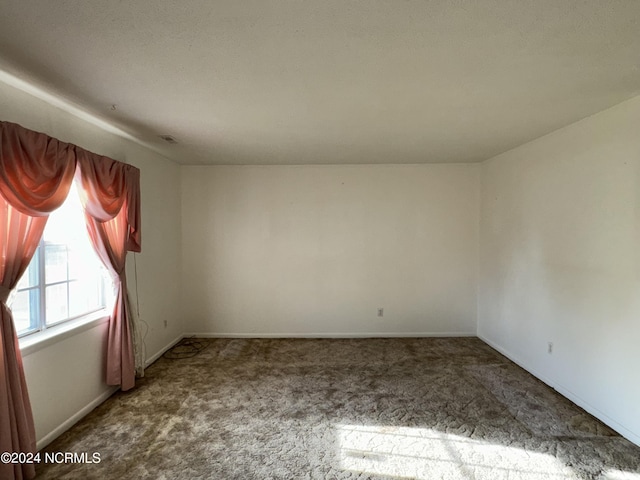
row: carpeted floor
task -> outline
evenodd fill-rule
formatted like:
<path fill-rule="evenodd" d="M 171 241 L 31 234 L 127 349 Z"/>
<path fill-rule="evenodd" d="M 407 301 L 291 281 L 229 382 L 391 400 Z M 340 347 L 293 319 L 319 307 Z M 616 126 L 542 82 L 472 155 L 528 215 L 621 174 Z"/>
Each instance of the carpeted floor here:
<path fill-rule="evenodd" d="M 163 358 L 150 367 L 133 392 L 116 394 L 52 444 L 44 451 L 100 453 L 100 463 L 39 465 L 38 479 L 379 479 L 400 478 L 433 479 L 640 479 L 640 449 L 475 338 L 417 338 L 413 339 L 203 339 L 206 348 L 194 358 L 174 360 Z"/>

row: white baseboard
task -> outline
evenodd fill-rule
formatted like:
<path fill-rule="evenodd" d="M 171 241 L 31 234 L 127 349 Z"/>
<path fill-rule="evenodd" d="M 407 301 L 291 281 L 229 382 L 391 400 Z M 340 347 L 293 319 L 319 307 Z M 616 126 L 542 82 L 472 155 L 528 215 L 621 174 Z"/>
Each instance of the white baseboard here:
<path fill-rule="evenodd" d="M 100 395 L 53 430 L 46 435 L 41 439 L 37 441 L 36 446 L 37 450 L 40 450 L 48 445 L 59 436 L 78 422 L 99 405 L 105 401 L 120 388 L 115 386 L 109 387 Z M 165 352 L 171 348 L 181 340 L 184 336 L 180 335 L 146 361 L 144 366 L 148 366 L 162 356 Z"/>
<path fill-rule="evenodd" d="M 162 356 L 166 352 L 174 346 L 181 340 L 186 336 L 184 335 L 178 335 L 175 339 L 168 343 L 165 347 L 161 348 L 159 352 L 148 358 L 145 363 L 145 369 L 149 366 Z"/>
<path fill-rule="evenodd" d="M 387 338 L 418 337 L 477 337 L 476 332 L 361 332 L 353 333 L 349 332 L 329 333 L 323 332 L 307 333 L 234 333 L 206 332 L 208 333 L 186 333 L 183 337 L 212 338 Z"/>
<path fill-rule="evenodd" d="M 628 429 L 561 385 L 557 384 L 529 367 L 518 357 L 490 340 L 474 332 L 405 332 L 401 333 L 381 332 L 357 333 L 188 333 L 177 337 L 146 361 L 146 366 L 150 365 L 181 340 L 186 337 L 215 338 L 386 338 L 413 337 L 477 337 L 521 367 L 597 418 L 627 439 L 640 447 L 640 436 Z M 37 442 L 36 446 L 38 451 L 48 445 L 59 436 L 74 425 L 95 408 L 106 400 L 117 391 L 119 387 L 110 387 L 95 399 Z"/>
<path fill-rule="evenodd" d="M 516 355 L 496 344 L 478 333 L 478 338 L 499 352 L 546 384 L 571 401 L 610 427 L 628 440 L 640 447 L 640 435 L 631 431 L 580 397 L 563 386 L 552 381 L 545 376 L 530 368 Z"/>
<path fill-rule="evenodd" d="M 36 448 L 38 451 L 50 444 L 51 442 L 78 422 L 95 408 L 106 400 L 117 391 L 119 390 L 119 387 L 109 387 L 100 395 L 53 430 L 36 442 Z"/>

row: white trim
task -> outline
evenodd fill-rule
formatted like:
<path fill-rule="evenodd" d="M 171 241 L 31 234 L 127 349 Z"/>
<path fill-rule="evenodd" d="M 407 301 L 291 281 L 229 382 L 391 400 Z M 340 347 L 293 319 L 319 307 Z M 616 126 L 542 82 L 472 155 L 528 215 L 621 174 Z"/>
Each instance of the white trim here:
<path fill-rule="evenodd" d="M 640 435 L 631 431 L 574 393 L 530 368 L 517 356 L 491 341 L 478 333 L 478 338 L 521 367 L 531 374 L 586 411 L 603 422 L 628 440 L 640 447 Z"/>
<path fill-rule="evenodd" d="M 102 310 L 78 319 L 69 321 L 53 326 L 42 331 L 20 337 L 19 342 L 20 350 L 23 357 L 88 330 L 109 322 L 110 316 Z"/>
<path fill-rule="evenodd" d="M 182 335 L 180 335 L 170 342 L 157 353 L 151 357 L 148 358 L 145 362 L 145 368 L 149 367 L 152 364 L 162 356 L 166 352 L 173 347 L 185 337 Z"/>
<path fill-rule="evenodd" d="M 107 386 L 106 390 L 92 401 L 42 438 L 36 442 L 36 449 L 40 450 L 48 445 L 82 419 L 94 409 L 105 401 L 121 388 L 117 386 Z M 87 322 L 80 327 L 74 329 L 66 335 L 59 335 L 52 337 L 51 342 L 41 342 L 34 345 L 28 352 L 31 353 L 42 348 L 46 345 L 59 341 L 71 335 L 74 335 L 99 324 L 106 322 L 109 318 L 103 319 L 93 320 L 93 322 Z M 181 340 L 184 336 L 180 335 L 153 356 L 146 361 L 146 366 L 150 365 Z"/>
<path fill-rule="evenodd" d="M 116 135 L 122 138 L 133 142 L 175 163 L 180 163 L 175 160 L 170 158 L 156 145 L 150 142 L 145 141 L 117 126 L 109 120 L 96 115 L 92 113 L 86 108 L 79 106 L 40 86 L 6 71 L 3 65 L 0 65 L 0 82 L 24 92 L 42 101 L 100 129 L 108 133 Z"/>
<path fill-rule="evenodd" d="M 329 333 L 324 332 L 298 333 L 229 333 L 222 332 L 213 333 L 186 333 L 183 337 L 210 338 L 390 338 L 413 337 L 473 337 L 477 336 L 475 332 L 361 332 L 353 333 L 349 332 Z"/>
<path fill-rule="evenodd" d="M 120 387 L 109 387 L 108 389 L 88 404 L 46 435 L 36 443 L 36 450 L 40 450 L 48 445 L 52 442 L 59 436 L 77 423 L 94 409 L 101 404 L 116 392 Z"/>

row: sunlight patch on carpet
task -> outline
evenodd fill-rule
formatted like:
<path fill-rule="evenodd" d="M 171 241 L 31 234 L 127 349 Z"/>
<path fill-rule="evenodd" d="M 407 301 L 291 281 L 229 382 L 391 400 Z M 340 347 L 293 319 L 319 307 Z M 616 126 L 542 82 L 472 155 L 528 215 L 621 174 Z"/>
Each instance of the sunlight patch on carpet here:
<path fill-rule="evenodd" d="M 604 474 L 603 478 L 607 480 L 640 480 L 640 474 L 636 473 L 627 472 L 619 470 L 614 469 L 610 469 Z"/>
<path fill-rule="evenodd" d="M 556 458 L 550 455 L 502 445 L 498 445 L 425 428 L 345 425 L 341 423 L 335 427 L 338 441 L 340 468 L 349 471 L 400 478 L 431 479 L 451 479 L 472 478 L 497 480 L 514 478 L 535 480 L 544 479 L 563 479 L 576 478 L 573 470 L 559 462 Z"/>

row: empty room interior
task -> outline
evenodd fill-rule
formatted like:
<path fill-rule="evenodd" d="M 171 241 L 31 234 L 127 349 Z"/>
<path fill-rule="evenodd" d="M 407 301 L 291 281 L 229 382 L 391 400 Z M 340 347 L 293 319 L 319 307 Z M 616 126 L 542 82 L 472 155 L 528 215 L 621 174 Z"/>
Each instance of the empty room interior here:
<path fill-rule="evenodd" d="M 370 1 L 144 0 L 132 2 L 1 0 L 0 5 L 0 196 L 2 375 L 0 387 L 1 478 L 195 478 L 640 479 L 640 1 Z"/>

